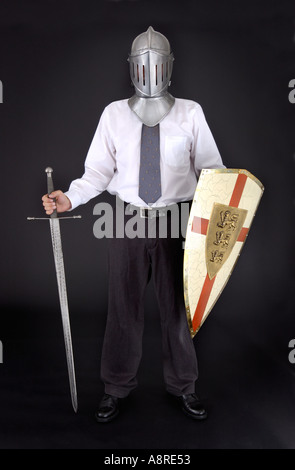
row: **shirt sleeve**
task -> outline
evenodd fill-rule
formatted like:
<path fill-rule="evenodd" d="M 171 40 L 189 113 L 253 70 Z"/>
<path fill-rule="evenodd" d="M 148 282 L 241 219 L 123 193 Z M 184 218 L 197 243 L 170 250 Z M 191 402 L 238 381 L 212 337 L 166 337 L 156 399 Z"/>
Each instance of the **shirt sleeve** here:
<path fill-rule="evenodd" d="M 116 170 L 116 164 L 115 155 L 116 153 L 111 134 L 110 117 L 107 107 L 102 114 L 85 160 L 85 171 L 82 177 L 73 181 L 65 194 L 71 200 L 71 211 L 80 205 L 86 203 L 91 199 L 99 195 L 106 189 Z"/>
<path fill-rule="evenodd" d="M 202 109 L 200 105 L 197 105 L 195 119 L 195 142 L 192 149 L 192 156 L 194 163 L 195 171 L 198 178 L 202 169 L 225 168 L 220 154 L 213 136 L 207 122 Z"/>

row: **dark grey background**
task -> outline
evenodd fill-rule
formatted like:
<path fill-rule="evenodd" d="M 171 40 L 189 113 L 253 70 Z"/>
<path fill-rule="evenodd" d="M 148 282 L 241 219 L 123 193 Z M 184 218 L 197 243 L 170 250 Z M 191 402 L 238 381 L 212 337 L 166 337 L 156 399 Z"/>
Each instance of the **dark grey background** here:
<path fill-rule="evenodd" d="M 0 448 L 194 449 L 217 448 L 294 448 L 294 383 L 295 366 L 288 361 L 289 341 L 295 337 L 294 301 L 294 203 L 295 105 L 288 101 L 290 79 L 295 79 L 294 46 L 294 4 L 290 1 L 156 1 L 2 0 L 0 7 L 0 79 L 3 83 L 4 101 L 0 106 L 1 203 L 1 299 L 0 338 L 4 347 L 4 363 L 0 365 Z M 93 415 L 103 389 L 99 377 L 99 361 L 107 307 L 106 240 L 97 240 L 93 234 L 93 206 L 100 201 L 113 201 L 107 192 L 74 212 L 83 216 L 81 221 L 68 220 L 61 223 L 81 411 L 75 417 L 70 406 L 61 324 L 48 222 L 27 222 L 26 216 L 42 216 L 41 196 L 46 192 L 45 166 L 53 166 L 56 188 L 66 190 L 72 180 L 82 174 L 85 157 L 103 108 L 112 101 L 133 95 L 128 72 L 127 57 L 133 38 L 151 25 L 168 37 L 175 55 L 171 92 L 176 97 L 192 99 L 201 104 L 227 167 L 247 169 L 262 181 L 266 189 L 241 258 L 224 292 L 195 340 L 200 369 L 199 392 L 208 405 L 209 419 L 203 423 L 191 422 L 166 399 L 162 378 L 160 329 L 157 308 L 152 286 L 148 288 L 146 300 L 146 324 L 143 359 L 139 375 L 139 387 L 123 408 L 120 419 L 103 429 L 94 422 Z"/>

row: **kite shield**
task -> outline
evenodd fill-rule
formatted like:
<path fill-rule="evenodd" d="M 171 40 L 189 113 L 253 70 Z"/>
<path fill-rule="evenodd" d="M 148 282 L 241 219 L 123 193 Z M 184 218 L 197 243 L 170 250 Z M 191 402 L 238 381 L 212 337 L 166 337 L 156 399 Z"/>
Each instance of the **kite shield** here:
<path fill-rule="evenodd" d="M 259 180 L 246 170 L 236 169 L 206 169 L 201 172 L 190 213 L 186 237 L 184 257 L 184 295 L 188 322 L 192 338 L 194 337 L 211 311 L 223 290 L 234 268 L 250 229 L 255 214 L 264 190 L 263 186 Z"/>

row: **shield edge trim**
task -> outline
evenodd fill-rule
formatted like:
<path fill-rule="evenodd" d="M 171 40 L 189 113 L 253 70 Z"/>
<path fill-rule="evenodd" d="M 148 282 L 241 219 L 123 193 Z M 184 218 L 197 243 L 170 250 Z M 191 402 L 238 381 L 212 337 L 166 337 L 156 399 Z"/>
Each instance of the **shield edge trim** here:
<path fill-rule="evenodd" d="M 191 310 L 189 305 L 188 290 L 188 280 L 187 265 L 188 251 L 185 247 L 184 252 L 183 270 L 184 290 L 184 298 L 187 320 L 192 340 L 194 338 L 200 329 L 206 319 L 216 304 L 226 286 L 233 272 L 238 260 L 242 250 L 248 237 L 249 232 L 255 217 L 256 213 L 258 207 L 263 194 L 265 188 L 261 181 L 248 171 L 244 169 L 231 169 L 223 168 L 221 169 L 204 169 L 201 171 L 199 179 L 201 178 L 202 174 L 207 173 L 223 173 L 244 174 L 251 179 L 257 183 L 261 190 L 261 193 L 256 205 L 254 213 L 250 224 L 249 225 L 248 232 L 244 241 L 241 246 L 238 256 L 230 271 L 227 279 L 224 284 L 222 289 L 217 296 L 210 309 L 207 313 L 202 319 L 198 329 L 194 331 L 192 323 Z M 194 195 L 193 202 L 195 202 L 198 189 L 197 187 Z M 189 223 L 187 227 L 187 233 L 189 228 Z"/>
<path fill-rule="evenodd" d="M 264 186 L 259 179 L 252 174 L 247 170 L 246 169 L 224 168 L 219 168 L 217 169 L 205 169 L 201 170 L 200 176 L 199 178 L 205 173 L 225 173 L 240 174 L 244 174 L 251 179 L 256 182 L 262 191 L 264 191 Z"/>

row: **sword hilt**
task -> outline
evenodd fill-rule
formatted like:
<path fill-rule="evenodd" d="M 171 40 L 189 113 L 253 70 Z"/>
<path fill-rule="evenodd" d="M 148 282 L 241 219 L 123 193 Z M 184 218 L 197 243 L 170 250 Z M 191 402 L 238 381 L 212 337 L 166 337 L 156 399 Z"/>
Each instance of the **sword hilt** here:
<path fill-rule="evenodd" d="M 54 191 L 54 187 L 53 180 L 52 176 L 53 170 L 51 167 L 47 167 L 45 170 L 45 171 L 47 174 L 47 186 L 48 196 Z M 57 211 L 56 208 L 50 216 L 50 218 L 57 218 Z M 54 202 L 56 202 L 56 200 L 54 197 Z"/>
<path fill-rule="evenodd" d="M 48 220 L 51 218 L 58 218 L 59 220 L 66 219 L 81 219 L 82 217 L 81 215 L 73 216 L 58 217 L 56 208 L 53 213 L 48 217 L 27 217 L 27 220 Z M 53 178 L 52 177 L 53 169 L 50 167 L 48 167 L 44 170 L 47 174 L 47 187 L 48 195 L 50 195 L 54 190 Z M 54 200 L 55 202 L 55 197 Z"/>

